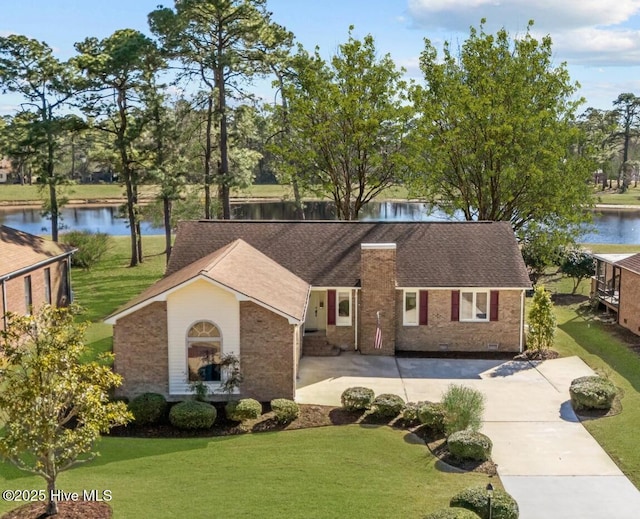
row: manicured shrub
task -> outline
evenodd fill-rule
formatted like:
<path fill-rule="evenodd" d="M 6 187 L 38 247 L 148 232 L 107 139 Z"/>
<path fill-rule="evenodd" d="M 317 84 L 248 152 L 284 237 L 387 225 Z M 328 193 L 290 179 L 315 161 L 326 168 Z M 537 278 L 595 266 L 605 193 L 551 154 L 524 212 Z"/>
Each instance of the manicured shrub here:
<path fill-rule="evenodd" d="M 381 418 L 394 418 L 400 414 L 404 408 L 405 404 L 403 399 L 397 395 L 391 394 L 379 394 L 374 400 L 372 404 L 372 414 Z"/>
<path fill-rule="evenodd" d="M 426 402 L 418 409 L 418 418 L 421 423 L 432 430 L 437 433 L 443 433 L 445 424 L 446 415 L 446 411 L 441 403 Z"/>
<path fill-rule="evenodd" d="M 144 393 L 134 398 L 129 402 L 128 406 L 134 417 L 135 424 L 140 425 L 151 425 L 159 423 L 165 416 L 167 408 L 167 402 L 163 395 L 156 393 Z"/>
<path fill-rule="evenodd" d="M 585 376 L 572 380 L 569 390 L 572 404 L 576 410 L 583 409 L 610 409 L 616 395 L 617 390 L 613 383 L 605 378 L 597 376 Z"/>
<path fill-rule="evenodd" d="M 489 506 L 487 491 L 484 486 L 476 486 L 465 489 L 450 499 L 450 506 L 464 508 L 473 511 L 482 519 L 489 519 Z M 507 493 L 499 489 L 495 489 L 491 500 L 492 510 L 492 519 L 518 519 L 519 515 L 519 509 L 516 501 Z"/>
<path fill-rule="evenodd" d="M 454 432 L 447 438 L 447 445 L 451 454 L 459 459 L 483 461 L 490 459 L 492 447 L 492 442 L 489 437 L 479 432 L 468 430 Z"/>
<path fill-rule="evenodd" d="M 184 401 L 173 406 L 170 411 L 169 416 L 171 424 L 180 429 L 206 429 L 211 427 L 215 421 L 217 414 L 216 408 L 212 405 L 205 402 L 197 401 Z"/>
<path fill-rule="evenodd" d="M 442 403 L 446 414 L 444 432 L 448 436 L 454 432 L 469 429 L 477 431 L 480 427 L 484 410 L 484 396 L 480 391 L 466 386 L 451 384 L 443 396 Z"/>
<path fill-rule="evenodd" d="M 351 387 L 344 390 L 341 396 L 341 403 L 344 408 L 349 411 L 358 411 L 365 410 L 370 408 L 375 396 L 374 390 L 364 387 Z"/>
<path fill-rule="evenodd" d="M 405 422 L 410 423 L 415 423 L 419 422 L 418 412 L 422 406 L 427 403 L 423 401 L 418 402 L 407 402 L 402 412 L 402 417 Z"/>
<path fill-rule="evenodd" d="M 61 235 L 61 241 L 78 249 L 71 257 L 71 262 L 72 266 L 89 270 L 98 263 L 109 248 L 110 238 L 108 234 L 104 233 L 92 233 L 88 231 L 72 231 Z"/>
<path fill-rule="evenodd" d="M 281 398 L 279 399 L 275 399 L 271 401 L 271 408 L 275 415 L 276 421 L 284 424 L 289 423 L 296 419 L 299 415 L 299 406 L 294 401 L 287 399 Z"/>
<path fill-rule="evenodd" d="M 424 519 L 479 519 L 479 516 L 475 513 L 473 511 L 462 508 L 454 507 L 456 508 L 447 508 L 439 510 L 424 517 Z"/>
<path fill-rule="evenodd" d="M 238 401 L 231 401 L 226 404 L 225 409 L 226 417 L 230 420 L 241 422 L 248 420 L 256 419 L 262 414 L 262 405 L 255 399 L 248 398 L 246 399 L 242 399 Z"/>

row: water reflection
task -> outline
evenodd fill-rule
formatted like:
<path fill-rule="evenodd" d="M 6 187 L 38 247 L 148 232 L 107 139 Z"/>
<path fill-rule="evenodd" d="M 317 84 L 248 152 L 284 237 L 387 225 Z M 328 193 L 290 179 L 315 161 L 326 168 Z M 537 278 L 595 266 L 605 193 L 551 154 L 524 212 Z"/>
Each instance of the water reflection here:
<path fill-rule="evenodd" d="M 587 243 L 640 244 L 640 211 L 609 211 L 595 215 L 593 228 L 584 234 L 580 241 Z M 104 232 L 114 235 L 127 235 L 129 231 L 126 219 L 121 218 L 118 206 L 72 206 L 62 210 L 62 229 L 87 230 L 94 232 Z M 361 212 L 361 219 L 368 221 L 440 221 L 463 220 L 461 215 L 450 216 L 418 202 L 373 202 L 366 205 Z M 280 220 L 295 219 L 295 210 L 293 202 L 246 202 L 232 205 L 232 218 L 237 219 L 268 220 Z M 44 218 L 38 208 L 16 208 L 6 207 L 0 209 L 0 223 L 12 227 L 34 234 L 50 233 L 50 220 Z M 305 207 L 306 218 L 310 220 L 335 220 L 335 208 L 331 202 L 306 202 Z M 163 234 L 163 229 L 154 228 L 149 222 L 142 222 L 142 234 Z"/>

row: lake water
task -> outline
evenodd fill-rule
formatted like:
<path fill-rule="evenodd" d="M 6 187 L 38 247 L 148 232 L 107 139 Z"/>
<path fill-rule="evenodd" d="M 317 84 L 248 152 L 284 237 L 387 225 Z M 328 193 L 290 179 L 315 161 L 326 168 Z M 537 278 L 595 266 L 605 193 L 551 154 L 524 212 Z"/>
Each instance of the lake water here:
<path fill-rule="evenodd" d="M 585 233 L 580 240 L 585 243 L 640 244 L 640 211 L 608 211 L 594 215 L 593 229 Z M 64 229 L 87 230 L 94 232 L 103 232 L 114 235 L 129 235 L 127 221 L 120 217 L 118 208 L 114 206 L 72 206 L 62 210 L 62 223 Z M 412 202 L 371 202 L 361 211 L 361 220 L 374 221 L 436 221 L 463 220 L 460 218 L 451 218 L 439 211 L 429 211 L 424 203 Z M 285 220 L 294 218 L 294 208 L 292 202 L 251 202 L 232 204 L 233 219 L 269 220 L 274 219 Z M 50 221 L 42 217 L 40 209 L 31 207 L 23 208 L 1 207 L 0 212 L 0 224 L 15 228 L 34 234 L 50 233 Z M 330 220 L 335 218 L 335 213 L 331 204 L 326 202 L 308 202 L 305 211 L 307 219 L 320 220 Z M 142 234 L 163 234 L 163 229 L 153 227 L 147 222 L 142 223 Z"/>

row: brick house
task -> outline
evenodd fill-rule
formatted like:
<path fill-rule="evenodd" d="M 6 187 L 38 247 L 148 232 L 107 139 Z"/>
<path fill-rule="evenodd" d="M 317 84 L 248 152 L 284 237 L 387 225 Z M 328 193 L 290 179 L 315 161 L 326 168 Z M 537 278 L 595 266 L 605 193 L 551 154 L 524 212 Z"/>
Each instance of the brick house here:
<path fill-rule="evenodd" d="M 618 324 L 628 329 L 635 334 L 640 335 L 640 253 L 628 254 L 594 254 L 596 265 L 596 274 L 592 277 L 591 292 L 591 297 L 596 300 L 599 304 L 615 314 Z"/>
<path fill-rule="evenodd" d="M 509 222 L 463 222 L 451 223 L 215 221 L 181 222 L 165 277 L 106 320 L 114 327 L 115 370 L 124 376 L 123 394 L 131 395 L 153 390 L 176 400 L 189 393 L 189 380 L 203 379 L 214 389 L 224 376 L 215 366 L 221 354 L 232 352 L 239 357 L 244 378 L 241 394 L 263 400 L 294 396 L 298 362 L 303 353 L 318 354 L 351 349 L 367 355 L 393 355 L 397 352 L 521 352 L 523 347 L 524 295 L 531 283 Z"/>
<path fill-rule="evenodd" d="M 6 328 L 6 312 L 12 312 L 26 315 L 33 309 L 46 303 L 61 306 L 68 304 L 71 300 L 70 275 L 70 258 L 75 249 L 67 245 L 61 244 L 11 228 L 0 225 L 0 317 L 0 329 Z"/>

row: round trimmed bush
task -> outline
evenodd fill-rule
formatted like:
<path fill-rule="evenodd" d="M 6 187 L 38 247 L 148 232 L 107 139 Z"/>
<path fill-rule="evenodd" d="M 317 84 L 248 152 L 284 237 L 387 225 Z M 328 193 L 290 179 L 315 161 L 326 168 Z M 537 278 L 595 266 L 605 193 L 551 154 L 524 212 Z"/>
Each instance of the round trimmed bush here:
<path fill-rule="evenodd" d="M 464 508 L 454 507 L 456 508 L 447 508 L 439 510 L 424 517 L 424 519 L 479 519 L 478 515 L 472 511 Z"/>
<path fill-rule="evenodd" d="M 450 506 L 464 508 L 472 511 L 478 515 L 481 519 L 489 519 L 489 514 L 487 489 L 483 486 L 476 486 L 465 489 L 450 499 Z M 507 493 L 499 489 L 494 489 L 492 500 L 492 519 L 518 519 L 519 515 L 519 509 L 516 501 Z"/>
<path fill-rule="evenodd" d="M 469 430 L 465 430 L 452 433 L 447 440 L 447 445 L 451 454 L 459 459 L 470 460 L 484 461 L 489 459 L 491 455 L 492 445 L 491 439 L 482 433 Z"/>
<path fill-rule="evenodd" d="M 226 417 L 230 420 L 241 422 L 248 420 L 256 419 L 262 414 L 262 405 L 255 399 L 248 398 L 246 399 L 242 399 L 238 401 L 230 401 L 226 404 L 225 409 Z"/>
<path fill-rule="evenodd" d="M 379 394 L 374 400 L 372 404 L 372 413 L 376 416 L 382 418 L 394 418 L 402 412 L 405 406 L 404 400 L 400 396 L 393 394 Z"/>
<path fill-rule="evenodd" d="M 584 409 L 610 409 L 618 390 L 612 382 L 605 378 L 597 376 L 585 376 L 572 380 L 569 390 L 572 404 L 575 410 Z"/>
<path fill-rule="evenodd" d="M 159 423 L 165 416 L 167 408 L 167 401 L 163 395 L 156 393 L 144 393 L 132 399 L 128 405 L 129 409 L 133 415 L 136 425 L 151 425 Z"/>
<path fill-rule="evenodd" d="M 410 423 L 414 423 L 419 422 L 418 413 L 419 409 L 427 402 L 421 401 L 419 402 L 407 402 L 402 412 L 402 417 L 405 422 Z"/>
<path fill-rule="evenodd" d="M 418 410 L 418 420 L 427 427 L 438 433 L 443 433 L 445 428 L 446 412 L 443 405 L 441 403 L 425 402 Z"/>
<path fill-rule="evenodd" d="M 370 408 L 375 396 L 374 390 L 364 387 L 351 387 L 344 390 L 341 396 L 341 403 L 344 408 L 349 411 L 362 411 Z"/>
<path fill-rule="evenodd" d="M 180 429 L 206 429 L 211 427 L 215 421 L 217 414 L 216 408 L 212 405 L 208 403 L 199 401 L 184 401 L 173 406 L 170 411 L 169 416 L 171 424 Z"/>
<path fill-rule="evenodd" d="M 284 424 L 289 423 L 296 419 L 299 415 L 299 406 L 294 401 L 287 399 L 281 398 L 279 399 L 275 399 L 271 401 L 271 408 L 275 415 L 276 421 Z"/>

